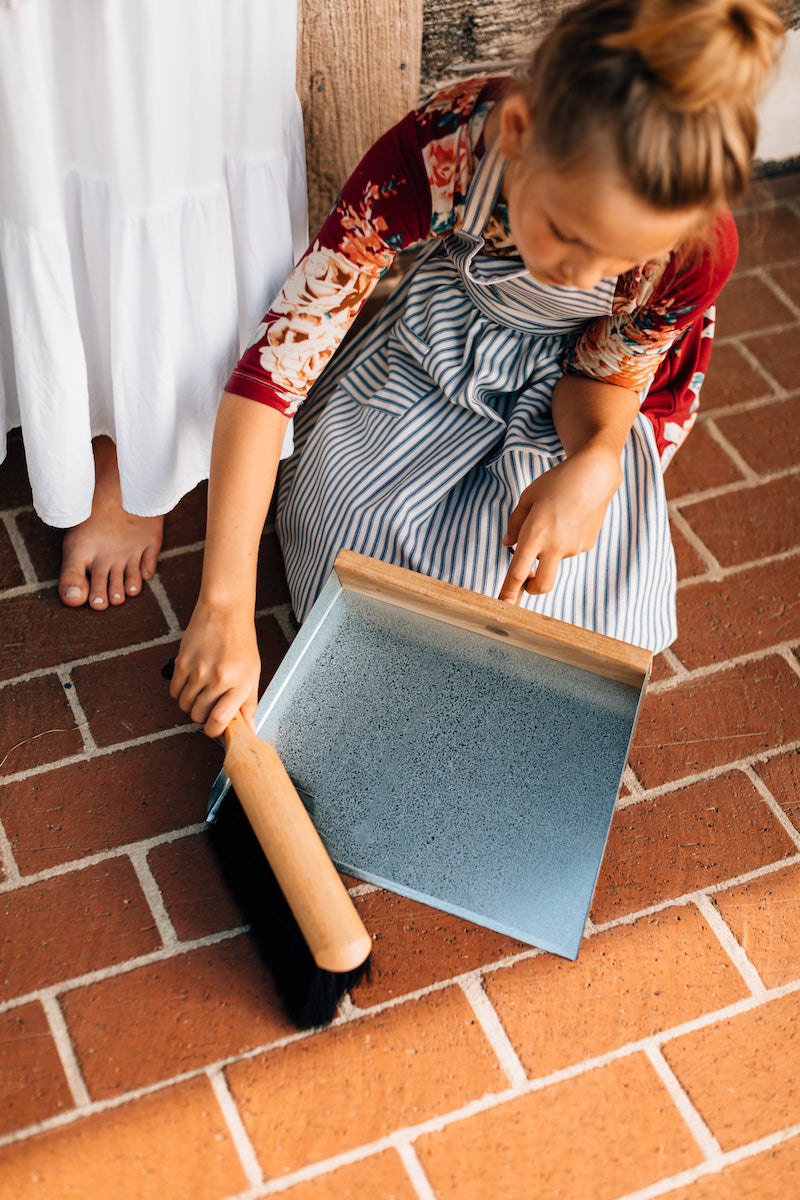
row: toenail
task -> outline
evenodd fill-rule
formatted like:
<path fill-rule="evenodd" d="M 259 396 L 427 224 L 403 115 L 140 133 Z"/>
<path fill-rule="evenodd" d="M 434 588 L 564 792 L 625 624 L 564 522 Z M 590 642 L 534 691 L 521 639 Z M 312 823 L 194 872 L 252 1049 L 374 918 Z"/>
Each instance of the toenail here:
<path fill-rule="evenodd" d="M 92 597 L 91 604 L 95 606 L 102 606 L 103 602 L 102 597 Z"/>
<path fill-rule="evenodd" d="M 82 593 L 80 588 L 74 585 L 73 585 L 66 588 L 64 594 L 65 598 L 69 599 L 80 598 Z"/>
<path fill-rule="evenodd" d="M 121 598 L 121 593 L 115 591 L 112 595 L 112 599 L 117 600 Z"/>
<path fill-rule="evenodd" d="M 130 585 L 127 590 L 129 595 L 133 595 L 137 594 L 138 590 L 137 585 Z"/>

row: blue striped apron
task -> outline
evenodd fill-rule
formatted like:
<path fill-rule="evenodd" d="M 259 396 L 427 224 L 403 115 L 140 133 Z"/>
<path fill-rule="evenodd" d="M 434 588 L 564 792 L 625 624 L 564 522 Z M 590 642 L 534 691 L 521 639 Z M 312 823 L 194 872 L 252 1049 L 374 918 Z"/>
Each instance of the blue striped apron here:
<path fill-rule="evenodd" d="M 506 162 L 496 145 L 483 156 L 468 192 L 462 228 L 425 246 L 380 314 L 331 364 L 296 417 L 294 455 L 283 465 L 279 487 L 277 524 L 294 611 L 303 620 L 326 580 L 339 549 L 345 547 L 489 595 L 498 594 L 512 557 L 501 541 L 514 506 L 529 483 L 565 457 L 551 417 L 551 401 L 565 345 L 596 316 L 610 312 L 617 279 L 603 280 L 592 292 L 541 285 L 515 260 L 480 254 L 483 231 L 499 195 Z M 523 606 L 658 651 L 674 640 L 676 574 L 660 465 L 652 424 L 639 413 L 622 455 L 623 481 L 610 506 L 594 549 L 562 561 L 552 593 L 523 598 Z"/>

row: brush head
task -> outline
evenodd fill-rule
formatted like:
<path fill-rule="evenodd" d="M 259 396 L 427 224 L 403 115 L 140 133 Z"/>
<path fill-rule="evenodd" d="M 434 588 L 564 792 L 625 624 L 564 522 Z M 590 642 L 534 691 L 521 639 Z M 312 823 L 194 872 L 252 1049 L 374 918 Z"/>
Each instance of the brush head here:
<path fill-rule="evenodd" d="M 234 792 L 231 788 L 224 798 L 213 821 L 207 827 L 211 846 L 225 883 L 244 915 L 262 960 L 270 972 L 285 1012 L 299 1029 L 321 1028 L 333 1021 L 344 993 L 369 973 L 369 958 L 355 970 L 341 973 L 326 971 L 317 966 L 300 929 L 248 820 Z"/>

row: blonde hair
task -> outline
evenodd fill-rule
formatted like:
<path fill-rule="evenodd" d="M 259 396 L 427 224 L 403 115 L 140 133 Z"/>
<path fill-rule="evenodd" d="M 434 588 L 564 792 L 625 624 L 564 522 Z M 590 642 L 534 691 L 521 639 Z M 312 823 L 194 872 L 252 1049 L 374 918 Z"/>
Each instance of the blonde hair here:
<path fill-rule="evenodd" d="M 537 48 L 525 75 L 525 86 L 534 116 L 533 148 L 568 168 L 610 143 L 618 166 L 635 194 L 662 210 L 706 205 L 710 208 L 739 197 L 748 186 L 758 130 L 756 107 L 782 44 L 783 24 L 767 0 L 587 0 L 565 13 Z"/>

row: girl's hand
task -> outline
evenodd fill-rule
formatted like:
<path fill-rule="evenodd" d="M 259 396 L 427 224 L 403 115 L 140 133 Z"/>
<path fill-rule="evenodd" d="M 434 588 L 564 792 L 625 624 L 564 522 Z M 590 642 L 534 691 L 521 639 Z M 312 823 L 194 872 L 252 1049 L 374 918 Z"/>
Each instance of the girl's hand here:
<path fill-rule="evenodd" d="M 619 458 L 604 447 L 586 446 L 535 480 L 523 493 L 511 516 L 503 545 L 516 548 L 498 599 L 517 604 L 524 593 L 541 594 L 553 589 L 561 560 L 589 549 L 595 544 L 609 503 L 621 481 L 622 475 Z"/>
<path fill-rule="evenodd" d="M 239 710 L 252 727 L 258 696 L 260 661 L 252 613 L 240 609 L 220 610 L 204 605 L 201 600 L 197 605 L 182 640 L 170 687 L 170 695 L 178 701 L 179 707 L 196 722 L 204 724 L 205 733 L 214 739 L 222 734 Z"/>

